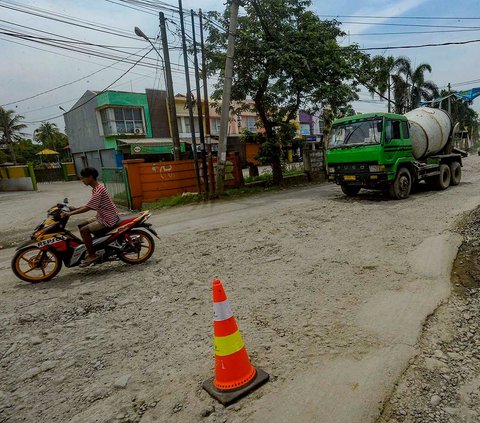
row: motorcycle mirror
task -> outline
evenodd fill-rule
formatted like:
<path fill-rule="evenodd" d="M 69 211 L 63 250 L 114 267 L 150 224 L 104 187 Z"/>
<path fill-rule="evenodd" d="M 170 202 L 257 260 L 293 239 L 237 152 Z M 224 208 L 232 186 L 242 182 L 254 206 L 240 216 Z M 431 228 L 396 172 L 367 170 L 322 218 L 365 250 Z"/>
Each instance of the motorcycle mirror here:
<path fill-rule="evenodd" d="M 64 198 L 64 204 L 68 204 L 68 198 Z"/>

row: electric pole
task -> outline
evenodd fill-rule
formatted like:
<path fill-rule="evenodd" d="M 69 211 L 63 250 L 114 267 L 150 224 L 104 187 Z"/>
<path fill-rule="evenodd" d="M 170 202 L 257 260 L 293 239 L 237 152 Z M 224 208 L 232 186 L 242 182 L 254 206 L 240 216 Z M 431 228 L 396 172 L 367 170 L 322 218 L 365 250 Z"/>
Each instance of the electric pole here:
<path fill-rule="evenodd" d="M 192 147 L 194 163 L 194 167 L 196 178 L 197 190 L 200 195 L 201 191 L 201 187 L 196 145 L 195 129 L 194 124 L 193 108 L 191 92 L 189 69 L 184 25 L 182 0 L 178 0 L 179 9 L 180 21 L 182 41 L 182 45 L 184 60 L 184 66 L 186 82 L 187 98 L 187 105 L 189 112 L 189 118 L 191 134 Z"/>
<path fill-rule="evenodd" d="M 208 173 L 206 158 L 204 126 L 203 125 L 203 117 L 201 95 L 199 73 L 199 69 L 197 47 L 196 40 L 195 19 L 195 15 L 193 10 L 191 10 L 192 35 L 194 59 L 195 77 L 196 85 L 197 101 L 197 105 L 199 125 L 200 140 L 201 146 L 202 166 L 204 178 L 205 185 L 205 189 L 207 193 L 209 192 Z"/>
<path fill-rule="evenodd" d="M 166 31 L 165 17 L 163 12 L 159 13 L 161 35 L 165 66 L 166 81 L 167 89 L 167 98 L 170 121 L 170 126 L 173 143 L 173 150 L 174 160 L 176 161 L 180 160 L 180 143 L 176 111 L 171 68 Z"/>
<path fill-rule="evenodd" d="M 392 112 L 391 111 L 391 76 L 389 72 L 388 77 L 388 113 Z"/>
<path fill-rule="evenodd" d="M 203 22 L 203 14 L 201 8 L 199 11 L 200 35 L 201 48 L 202 60 L 202 74 L 203 84 L 205 111 L 205 124 L 206 136 L 209 141 L 207 144 L 207 154 L 208 170 L 210 193 L 215 192 L 215 180 L 213 162 L 212 156 L 211 133 L 210 121 L 209 106 L 208 87 L 206 65 L 206 58 L 204 41 Z"/>
<path fill-rule="evenodd" d="M 448 112 L 450 116 L 451 114 L 451 85 L 452 84 L 448 83 Z"/>
<path fill-rule="evenodd" d="M 230 18 L 227 47 L 223 93 L 221 111 L 220 131 L 219 138 L 217 165 L 216 188 L 216 193 L 217 195 L 223 192 L 224 188 L 225 166 L 226 160 L 227 140 L 227 136 L 229 121 L 229 110 L 231 95 L 232 85 L 233 65 L 234 47 L 238 15 L 239 5 L 238 0 L 232 0 L 230 14 Z"/>

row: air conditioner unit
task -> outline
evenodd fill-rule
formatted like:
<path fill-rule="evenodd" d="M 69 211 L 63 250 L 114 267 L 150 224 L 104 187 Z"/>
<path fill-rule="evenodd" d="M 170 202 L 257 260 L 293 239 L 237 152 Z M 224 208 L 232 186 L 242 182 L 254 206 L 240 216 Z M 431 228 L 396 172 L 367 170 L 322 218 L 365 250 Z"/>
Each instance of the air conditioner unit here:
<path fill-rule="evenodd" d="M 142 129 L 138 128 L 137 127 L 134 131 L 134 133 L 138 135 L 142 134 L 143 136 L 144 132 Z"/>

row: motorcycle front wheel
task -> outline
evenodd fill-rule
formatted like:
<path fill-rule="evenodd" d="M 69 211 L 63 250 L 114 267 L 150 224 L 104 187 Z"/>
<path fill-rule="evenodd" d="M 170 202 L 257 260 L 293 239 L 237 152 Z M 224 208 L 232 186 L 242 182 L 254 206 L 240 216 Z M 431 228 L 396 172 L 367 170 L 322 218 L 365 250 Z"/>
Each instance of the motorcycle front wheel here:
<path fill-rule="evenodd" d="M 122 242 L 122 250 L 118 254 L 119 258 L 124 262 L 130 264 L 139 264 L 148 260 L 152 255 L 155 249 L 155 243 L 153 237 L 148 233 L 144 231 L 132 229 L 124 235 Z"/>
<path fill-rule="evenodd" d="M 13 272 L 18 278 L 31 283 L 37 283 L 47 281 L 56 276 L 60 271 L 62 267 L 62 262 L 54 251 L 43 251 L 37 247 L 34 246 L 30 246 L 17 251 L 12 259 L 11 266 Z"/>

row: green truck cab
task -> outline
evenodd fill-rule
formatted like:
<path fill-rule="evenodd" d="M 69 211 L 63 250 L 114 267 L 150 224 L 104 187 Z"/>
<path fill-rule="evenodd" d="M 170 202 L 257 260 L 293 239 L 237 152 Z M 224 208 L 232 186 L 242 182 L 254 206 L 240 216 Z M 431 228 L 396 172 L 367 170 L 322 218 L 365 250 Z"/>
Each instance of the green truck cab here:
<path fill-rule="evenodd" d="M 362 188 L 388 191 L 392 198 L 403 199 L 408 197 L 413 186 L 424 180 L 434 188 L 445 189 L 449 186 L 459 184 L 461 176 L 462 156 L 451 152 L 452 148 L 451 137 L 452 126 L 449 117 L 448 123 L 443 122 L 443 128 L 433 127 L 429 129 L 430 122 L 422 127 L 415 123 L 415 131 L 411 131 L 412 125 L 406 116 L 392 113 L 371 113 L 347 117 L 334 121 L 330 135 L 326 155 L 328 177 L 329 181 L 336 182 L 347 196 L 355 196 Z M 413 134 L 423 131 L 416 141 L 417 145 L 422 142 L 427 144 L 421 158 L 415 159 Z M 436 154 L 427 155 L 429 143 L 443 146 Z M 442 136 L 445 140 L 431 139 L 435 136 Z M 418 147 L 415 152 L 419 157 Z M 449 134 L 444 133 L 448 130 Z"/>

